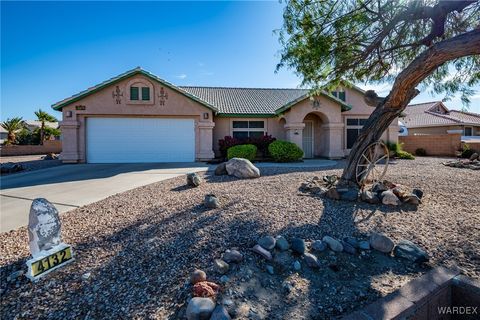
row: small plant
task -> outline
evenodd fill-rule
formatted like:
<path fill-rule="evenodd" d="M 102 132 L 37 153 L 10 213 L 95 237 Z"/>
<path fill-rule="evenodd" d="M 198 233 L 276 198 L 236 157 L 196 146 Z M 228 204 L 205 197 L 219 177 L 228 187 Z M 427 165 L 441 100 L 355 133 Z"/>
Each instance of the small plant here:
<path fill-rule="evenodd" d="M 470 158 L 475 152 L 476 151 L 472 150 L 468 144 L 463 144 L 463 146 L 461 152 L 461 157 L 464 158 Z"/>
<path fill-rule="evenodd" d="M 255 159 L 257 152 L 257 148 L 255 145 L 251 144 L 246 144 L 244 145 L 238 145 L 231 147 L 227 150 L 227 157 L 229 160 L 233 158 L 242 158 L 247 159 L 251 161 Z"/>
<path fill-rule="evenodd" d="M 420 156 L 426 156 L 427 154 L 426 150 L 423 148 L 417 148 L 415 151 L 415 155 Z"/>
<path fill-rule="evenodd" d="M 227 150 L 232 147 L 237 145 L 252 144 L 256 146 L 261 153 L 263 157 L 267 157 L 268 148 L 269 144 L 276 140 L 270 135 L 264 135 L 260 137 L 240 139 L 229 136 L 225 136 L 224 138 L 219 140 L 219 149 L 221 154 L 223 158 L 227 158 Z"/>
<path fill-rule="evenodd" d="M 271 143 L 268 148 L 269 153 L 273 157 L 276 162 L 288 162 L 297 161 L 301 159 L 304 154 L 302 150 L 294 143 L 286 141 L 277 140 Z"/>
<path fill-rule="evenodd" d="M 410 153 L 402 150 L 396 153 L 396 157 L 400 159 L 413 160 L 416 158 Z"/>

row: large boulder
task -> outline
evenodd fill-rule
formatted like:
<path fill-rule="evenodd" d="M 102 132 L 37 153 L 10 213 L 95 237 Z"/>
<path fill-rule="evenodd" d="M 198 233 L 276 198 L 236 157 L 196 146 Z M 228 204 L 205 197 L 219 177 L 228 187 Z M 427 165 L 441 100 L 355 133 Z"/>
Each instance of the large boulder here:
<path fill-rule="evenodd" d="M 194 297 L 189 301 L 186 312 L 186 316 L 188 320 L 209 320 L 215 308 L 215 304 L 211 298 Z"/>
<path fill-rule="evenodd" d="M 32 256 L 38 256 L 43 251 L 48 250 L 58 245 L 62 242 L 61 237 L 61 225 L 58 212 L 54 205 L 44 198 L 38 198 L 33 200 L 30 208 L 28 229 L 29 239 L 29 245 Z"/>
<path fill-rule="evenodd" d="M 421 263 L 426 262 L 430 259 L 427 253 L 419 247 L 410 241 L 406 240 L 400 240 L 398 244 L 394 247 L 394 256 L 412 261 L 412 262 Z"/>
<path fill-rule="evenodd" d="M 218 176 L 221 175 L 226 175 L 228 174 L 226 168 L 226 163 L 224 162 L 222 163 L 220 163 L 216 168 L 214 173 L 216 173 L 214 174 Z"/>
<path fill-rule="evenodd" d="M 391 190 L 387 190 L 387 191 L 382 192 L 381 196 L 383 204 L 388 205 L 396 206 L 400 204 L 400 201 L 396 195 Z"/>
<path fill-rule="evenodd" d="M 225 165 L 227 173 L 241 179 L 245 179 L 256 178 L 260 177 L 260 170 L 252 164 L 249 160 L 241 158 L 232 158 Z"/>
<path fill-rule="evenodd" d="M 394 242 L 390 238 L 383 234 L 377 233 L 373 233 L 370 237 L 369 243 L 372 248 L 384 253 L 390 253 L 394 247 Z"/>

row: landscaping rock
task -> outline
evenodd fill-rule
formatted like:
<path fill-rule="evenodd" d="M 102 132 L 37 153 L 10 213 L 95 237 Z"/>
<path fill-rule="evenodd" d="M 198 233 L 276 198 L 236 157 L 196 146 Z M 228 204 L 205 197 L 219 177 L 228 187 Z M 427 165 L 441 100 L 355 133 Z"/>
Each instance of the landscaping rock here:
<path fill-rule="evenodd" d="M 366 190 L 363 190 L 361 194 L 361 200 L 368 203 L 373 204 L 381 203 L 380 202 L 380 200 L 376 194 L 370 191 Z"/>
<path fill-rule="evenodd" d="M 316 269 L 320 267 L 320 264 L 317 257 L 314 255 L 309 253 L 305 253 L 304 256 L 305 261 L 308 267 L 309 266 L 311 268 Z"/>
<path fill-rule="evenodd" d="M 394 242 L 390 238 L 385 235 L 378 233 L 373 233 L 370 237 L 370 245 L 372 248 L 384 253 L 390 253 L 394 247 Z"/>
<path fill-rule="evenodd" d="M 204 199 L 204 204 L 206 207 L 211 209 L 220 207 L 220 203 L 218 198 L 213 194 L 207 194 Z"/>
<path fill-rule="evenodd" d="M 288 242 L 285 237 L 281 236 L 277 236 L 276 238 L 276 242 L 275 244 L 278 249 L 282 251 L 285 251 L 289 249 L 290 248 L 290 244 Z"/>
<path fill-rule="evenodd" d="M 197 269 L 193 271 L 190 277 L 191 283 L 194 284 L 195 284 L 202 281 L 206 281 L 207 277 L 206 278 L 206 274 L 203 270 Z"/>
<path fill-rule="evenodd" d="M 263 236 L 265 237 L 261 237 L 257 242 L 260 246 L 267 250 L 271 250 L 275 247 L 276 241 L 272 236 Z"/>
<path fill-rule="evenodd" d="M 344 251 L 350 254 L 355 254 L 357 253 L 355 247 L 353 246 L 349 243 L 343 240 L 341 243 L 343 247 L 343 251 Z"/>
<path fill-rule="evenodd" d="M 417 196 L 413 194 L 408 194 L 410 195 L 406 195 L 403 200 L 404 203 L 407 203 L 415 205 L 419 205 L 421 202 L 420 198 Z"/>
<path fill-rule="evenodd" d="M 49 153 L 47 154 L 41 159 L 46 160 L 56 160 L 58 159 L 58 155 L 57 155 L 53 153 Z"/>
<path fill-rule="evenodd" d="M 402 199 L 409 193 L 406 187 L 398 185 L 396 187 L 391 190 L 399 199 Z"/>
<path fill-rule="evenodd" d="M 381 197 L 382 195 L 382 203 L 386 205 L 391 205 L 396 206 L 400 204 L 400 202 L 397 196 L 390 190 L 382 192 Z"/>
<path fill-rule="evenodd" d="M 272 256 L 271 253 L 259 245 L 257 243 L 252 249 L 252 251 L 260 255 L 264 258 L 269 261 L 272 260 Z"/>
<path fill-rule="evenodd" d="M 193 289 L 193 295 L 196 297 L 208 297 L 212 298 L 215 297 L 218 292 L 220 288 L 219 285 L 216 284 L 212 282 L 205 281 L 201 281 L 194 284 Z"/>
<path fill-rule="evenodd" d="M 479 154 L 478 153 L 474 153 L 470 156 L 469 160 L 472 161 L 473 161 L 479 158 Z"/>
<path fill-rule="evenodd" d="M 227 310 L 224 306 L 220 305 L 217 305 L 214 310 L 210 318 L 210 320 L 230 320 L 231 318 Z"/>
<path fill-rule="evenodd" d="M 206 298 L 194 297 L 189 301 L 186 312 L 186 316 L 188 320 L 209 320 L 215 308 L 215 303 L 210 298 Z"/>
<path fill-rule="evenodd" d="M 267 272 L 272 275 L 274 274 L 274 270 L 273 266 L 269 265 L 267 265 L 266 268 Z"/>
<path fill-rule="evenodd" d="M 220 277 L 220 282 L 225 284 L 226 283 L 230 280 L 228 276 L 224 275 Z"/>
<path fill-rule="evenodd" d="M 226 167 L 227 173 L 241 179 L 245 179 L 256 178 L 260 177 L 260 173 L 259 169 L 252 164 L 249 160 L 241 158 L 232 158 L 226 163 Z"/>
<path fill-rule="evenodd" d="M 216 272 L 223 275 L 229 271 L 229 264 L 226 262 L 220 259 L 215 259 L 214 261 L 214 265 Z"/>
<path fill-rule="evenodd" d="M 325 251 L 327 248 L 327 244 L 324 242 L 320 240 L 316 240 L 314 241 L 313 241 L 311 246 L 312 250 L 316 251 L 321 252 Z"/>
<path fill-rule="evenodd" d="M 340 200 L 341 198 L 340 194 L 339 193 L 336 189 L 335 187 L 329 189 L 328 190 L 325 194 L 325 196 L 331 199 L 336 200 Z"/>
<path fill-rule="evenodd" d="M 410 241 L 406 240 L 400 240 L 398 244 L 395 246 L 393 254 L 397 257 L 409 260 L 416 263 L 421 263 L 429 261 L 429 257 L 427 253 L 419 247 Z"/>
<path fill-rule="evenodd" d="M 343 246 L 340 241 L 337 240 L 329 236 L 324 236 L 322 240 L 324 242 L 330 247 L 330 249 L 336 252 L 340 252 L 343 251 Z"/>
<path fill-rule="evenodd" d="M 0 164 L 0 173 L 4 174 L 5 173 L 13 173 L 18 172 L 24 170 L 24 167 L 20 164 L 15 163 L 11 162 L 7 162 L 7 163 Z"/>
<path fill-rule="evenodd" d="M 296 260 L 293 265 L 294 270 L 299 271 L 301 270 L 301 265 L 299 261 L 297 260 Z"/>
<path fill-rule="evenodd" d="M 360 241 L 359 244 L 359 249 L 364 250 L 371 250 L 369 241 Z"/>
<path fill-rule="evenodd" d="M 422 199 L 423 195 L 424 194 L 422 190 L 417 188 L 415 188 L 412 190 L 412 194 L 416 195 L 419 199 Z"/>
<path fill-rule="evenodd" d="M 237 250 L 226 250 L 226 251 L 223 256 L 223 260 L 229 263 L 233 262 L 234 263 L 238 263 L 242 261 L 243 259 L 243 255 Z"/>
<path fill-rule="evenodd" d="M 216 168 L 214 174 L 217 176 L 224 175 L 228 175 L 228 173 L 226 169 L 226 163 L 224 162 L 222 163 L 220 163 Z"/>
<path fill-rule="evenodd" d="M 350 245 L 355 248 L 358 248 L 359 246 L 358 240 L 354 237 L 346 237 L 342 240 L 346 243 Z"/>
<path fill-rule="evenodd" d="M 302 255 L 305 253 L 306 248 L 305 241 L 302 239 L 298 238 L 294 238 L 292 239 L 291 248 L 294 253 L 296 253 Z"/>
<path fill-rule="evenodd" d="M 193 187 L 198 187 L 202 182 L 202 180 L 200 176 L 196 173 L 188 173 L 187 176 L 187 185 Z"/>
<path fill-rule="evenodd" d="M 381 193 L 388 190 L 388 187 L 384 184 L 381 182 L 377 182 L 373 184 L 372 188 L 372 192 L 377 193 Z"/>
<path fill-rule="evenodd" d="M 28 230 L 30 252 L 35 257 L 39 255 L 43 251 L 48 250 L 58 245 L 62 242 L 61 237 L 61 224 L 58 212 L 54 205 L 44 198 L 38 198 L 33 200 L 30 208 Z"/>

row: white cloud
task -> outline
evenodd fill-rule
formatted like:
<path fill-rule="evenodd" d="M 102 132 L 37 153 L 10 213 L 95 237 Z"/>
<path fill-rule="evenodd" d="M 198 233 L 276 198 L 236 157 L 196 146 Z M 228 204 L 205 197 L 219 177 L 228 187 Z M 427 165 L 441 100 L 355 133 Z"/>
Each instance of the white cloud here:
<path fill-rule="evenodd" d="M 187 75 L 185 74 L 180 74 L 176 76 L 175 77 L 179 79 L 183 79 L 187 78 Z"/>

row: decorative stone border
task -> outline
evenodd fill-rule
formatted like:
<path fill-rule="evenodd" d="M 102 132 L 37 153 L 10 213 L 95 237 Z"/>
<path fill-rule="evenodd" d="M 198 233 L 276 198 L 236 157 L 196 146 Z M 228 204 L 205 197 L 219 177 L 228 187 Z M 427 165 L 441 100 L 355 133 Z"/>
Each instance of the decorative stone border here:
<path fill-rule="evenodd" d="M 395 319 L 429 320 L 436 319 L 450 319 L 451 317 L 460 316 L 464 319 L 477 319 L 480 315 L 480 282 L 474 280 L 464 276 L 459 275 L 459 271 L 447 269 L 443 267 L 437 267 L 419 278 L 413 280 L 394 292 L 378 300 L 358 311 L 352 313 L 341 319 L 344 320 L 362 320 Z M 446 313 L 441 315 L 439 307 Z M 456 312 L 453 307 L 457 307 Z M 459 307 L 464 307 L 461 311 Z"/>

